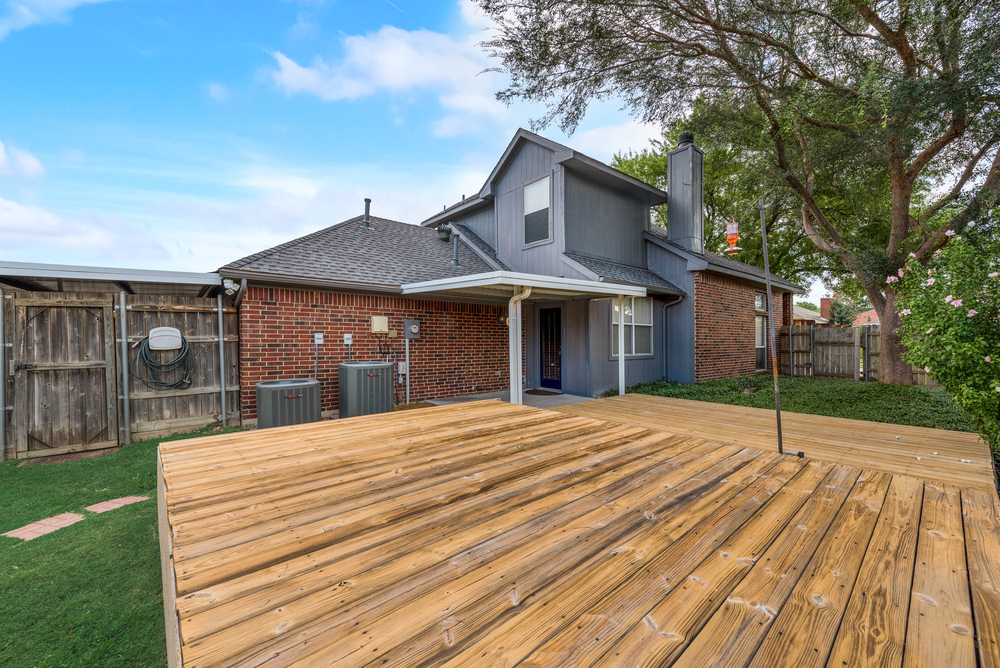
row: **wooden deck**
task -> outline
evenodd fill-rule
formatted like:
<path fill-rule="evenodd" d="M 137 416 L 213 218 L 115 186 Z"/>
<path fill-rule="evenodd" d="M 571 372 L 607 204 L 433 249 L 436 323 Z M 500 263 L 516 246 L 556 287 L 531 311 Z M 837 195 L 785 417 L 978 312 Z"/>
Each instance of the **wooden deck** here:
<path fill-rule="evenodd" d="M 988 490 L 996 489 L 992 458 L 989 446 L 972 433 L 914 427 L 787 412 L 782 412 L 783 447 L 786 452 L 803 451 L 807 458 L 915 477 L 925 481 Z M 776 452 L 776 424 L 774 411 L 747 407 L 635 394 L 558 407 L 553 410 L 678 434 L 691 435 L 721 443 L 730 443 Z"/>
<path fill-rule="evenodd" d="M 789 456 L 631 425 L 491 401 L 161 444 L 160 449 L 160 520 L 170 663 L 175 666 L 505 667 L 808 666 L 1000 667 L 1000 507 L 991 491 L 925 483 L 913 477 Z"/>

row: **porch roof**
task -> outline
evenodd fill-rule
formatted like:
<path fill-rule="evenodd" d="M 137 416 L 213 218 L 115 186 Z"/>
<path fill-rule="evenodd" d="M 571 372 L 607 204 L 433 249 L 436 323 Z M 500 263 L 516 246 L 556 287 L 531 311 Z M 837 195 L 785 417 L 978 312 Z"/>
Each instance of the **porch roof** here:
<path fill-rule="evenodd" d="M 528 287 L 532 288 L 530 296 L 523 301 L 535 302 L 606 298 L 619 296 L 645 297 L 647 292 L 645 287 L 620 283 L 602 282 L 506 271 L 490 272 L 401 285 L 403 295 L 424 295 L 430 297 L 463 297 L 480 301 L 492 301 L 505 303 Z"/>

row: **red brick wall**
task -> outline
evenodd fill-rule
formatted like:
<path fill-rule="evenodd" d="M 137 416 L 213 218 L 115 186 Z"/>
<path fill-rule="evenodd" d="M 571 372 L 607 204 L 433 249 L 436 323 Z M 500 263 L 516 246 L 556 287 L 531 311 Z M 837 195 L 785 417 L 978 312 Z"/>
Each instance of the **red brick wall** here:
<path fill-rule="evenodd" d="M 403 319 L 418 318 L 421 322 L 421 339 L 411 341 L 411 401 L 497 391 L 509 388 L 508 329 L 497 321 L 498 316 L 506 313 L 506 306 L 490 306 L 390 297 L 278 289 L 250 286 L 240 308 L 241 410 L 243 419 L 256 419 L 256 382 L 287 378 L 312 378 L 314 371 L 313 332 L 324 332 L 324 341 L 319 350 L 319 379 L 322 385 L 322 410 L 332 410 L 338 407 L 338 364 L 347 361 L 347 347 L 342 343 L 345 332 L 353 335 L 352 360 L 381 360 L 375 335 L 370 332 L 370 317 L 376 315 L 389 316 L 389 328 L 399 331 L 399 337 L 391 341 L 398 352 L 397 361 L 404 361 Z M 405 385 L 397 385 L 399 402 L 405 401 Z"/>
<path fill-rule="evenodd" d="M 708 380 L 743 376 L 758 373 L 755 369 L 754 320 L 756 314 L 754 300 L 754 294 L 767 292 L 762 288 L 726 277 L 698 272 L 694 276 L 695 296 L 695 338 L 696 382 Z M 774 293 L 775 317 L 779 323 L 786 324 L 791 311 L 791 293 Z M 770 370 L 770 341 L 768 337 L 768 350 L 767 365 Z"/>

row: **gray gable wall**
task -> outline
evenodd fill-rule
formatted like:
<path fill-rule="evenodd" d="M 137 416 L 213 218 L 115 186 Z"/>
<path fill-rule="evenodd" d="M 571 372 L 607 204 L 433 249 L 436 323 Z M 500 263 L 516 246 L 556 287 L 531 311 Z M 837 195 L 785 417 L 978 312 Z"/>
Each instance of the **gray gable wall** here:
<path fill-rule="evenodd" d="M 565 243 L 567 252 L 578 254 L 636 267 L 646 268 L 646 245 L 642 233 L 649 228 L 649 207 L 645 203 L 626 193 L 594 182 L 567 170 L 565 174 Z"/>

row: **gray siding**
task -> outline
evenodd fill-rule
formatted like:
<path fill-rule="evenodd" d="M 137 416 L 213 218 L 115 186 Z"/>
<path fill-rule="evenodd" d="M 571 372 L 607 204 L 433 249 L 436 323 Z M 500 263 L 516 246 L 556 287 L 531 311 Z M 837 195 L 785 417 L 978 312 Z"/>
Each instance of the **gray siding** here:
<path fill-rule="evenodd" d="M 590 341 L 590 372 L 591 378 L 589 395 L 595 396 L 609 389 L 618 389 L 618 360 L 611 357 L 611 299 L 589 301 Z M 653 382 L 664 378 L 664 365 L 667 343 L 667 331 L 664 316 L 664 304 L 662 300 L 654 299 L 653 308 L 653 330 L 654 353 L 652 357 L 637 359 L 626 359 L 626 385 L 631 386 L 640 383 Z"/>
<path fill-rule="evenodd" d="M 555 152 L 527 141 L 519 150 L 497 185 L 495 200 L 498 257 L 516 271 L 561 277 L 563 269 L 562 257 L 564 169 L 554 163 Z M 553 240 L 524 249 L 523 197 L 522 186 L 546 175 L 550 175 L 550 211 Z"/>
<path fill-rule="evenodd" d="M 455 219 L 455 223 L 461 223 L 467 226 L 495 250 L 497 247 L 497 229 L 495 212 L 492 207 L 473 214 L 465 218 L 459 219 Z"/>
<path fill-rule="evenodd" d="M 650 270 L 682 288 L 687 294 L 679 304 L 670 307 L 665 310 L 665 321 L 669 337 L 667 342 L 665 375 L 668 380 L 686 383 L 695 383 L 695 352 L 694 273 L 687 270 L 687 260 L 665 250 L 649 242 L 648 253 Z"/>
<path fill-rule="evenodd" d="M 626 193 L 592 182 L 567 170 L 565 178 L 565 227 L 567 251 L 637 267 L 646 268 L 646 243 L 642 236 L 649 226 L 649 206 Z"/>
<path fill-rule="evenodd" d="M 589 334 L 588 329 L 589 301 L 579 301 L 534 303 L 524 308 L 525 334 L 524 344 L 526 388 L 539 388 L 541 367 L 540 349 L 539 310 L 549 308 L 559 308 L 562 331 L 561 369 L 562 393 L 584 396 L 589 396 L 588 350 Z"/>

